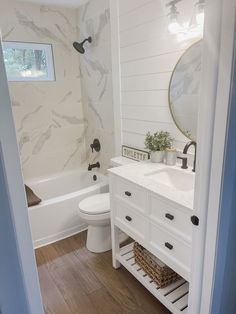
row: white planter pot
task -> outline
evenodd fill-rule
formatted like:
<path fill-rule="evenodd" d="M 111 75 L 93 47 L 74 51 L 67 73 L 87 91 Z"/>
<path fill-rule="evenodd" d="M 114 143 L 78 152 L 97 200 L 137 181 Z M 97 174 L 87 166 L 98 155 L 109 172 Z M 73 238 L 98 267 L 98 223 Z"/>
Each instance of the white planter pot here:
<path fill-rule="evenodd" d="M 165 151 L 154 151 L 156 152 L 151 152 L 150 156 L 151 162 L 155 163 L 159 163 L 163 162 L 165 154 Z"/>

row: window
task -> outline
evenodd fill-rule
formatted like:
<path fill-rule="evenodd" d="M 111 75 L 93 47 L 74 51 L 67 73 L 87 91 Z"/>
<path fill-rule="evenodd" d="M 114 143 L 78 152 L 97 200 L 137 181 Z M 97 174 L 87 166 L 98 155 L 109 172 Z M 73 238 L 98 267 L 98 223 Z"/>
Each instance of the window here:
<path fill-rule="evenodd" d="M 3 42 L 3 51 L 4 59 L 7 75 L 9 81 L 51 81 L 55 80 L 53 60 L 52 47 L 51 45 L 47 44 L 25 43 L 21 42 Z"/>

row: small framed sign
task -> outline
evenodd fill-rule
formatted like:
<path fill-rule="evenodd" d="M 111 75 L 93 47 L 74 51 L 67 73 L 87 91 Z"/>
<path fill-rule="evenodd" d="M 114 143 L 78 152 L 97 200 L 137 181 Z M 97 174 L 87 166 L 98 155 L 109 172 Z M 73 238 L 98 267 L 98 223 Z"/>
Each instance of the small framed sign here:
<path fill-rule="evenodd" d="M 130 147 L 123 145 L 122 146 L 122 156 L 123 156 L 130 159 L 137 161 L 144 161 L 149 159 L 149 153 L 146 151 L 145 151 L 138 149 Z"/>

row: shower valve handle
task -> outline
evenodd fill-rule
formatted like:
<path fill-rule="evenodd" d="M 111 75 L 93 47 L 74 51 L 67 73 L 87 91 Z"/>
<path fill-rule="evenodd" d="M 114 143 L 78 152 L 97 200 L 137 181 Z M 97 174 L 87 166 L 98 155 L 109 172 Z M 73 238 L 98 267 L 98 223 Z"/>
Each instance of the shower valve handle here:
<path fill-rule="evenodd" d="M 93 143 L 90 145 L 90 146 L 92 150 L 93 153 L 95 149 L 96 152 L 99 152 L 101 148 L 101 147 L 100 143 L 98 139 L 94 139 Z"/>

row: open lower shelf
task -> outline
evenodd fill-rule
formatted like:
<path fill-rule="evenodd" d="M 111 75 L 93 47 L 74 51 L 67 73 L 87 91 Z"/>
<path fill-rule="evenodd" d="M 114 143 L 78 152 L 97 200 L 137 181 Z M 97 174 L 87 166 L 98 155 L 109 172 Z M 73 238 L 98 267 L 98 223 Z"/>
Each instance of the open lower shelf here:
<path fill-rule="evenodd" d="M 188 310 L 188 301 L 189 285 L 187 281 L 182 278 L 164 288 L 159 288 L 153 281 L 135 262 L 133 250 L 133 242 L 132 244 L 127 245 L 120 249 L 120 251 L 116 257 L 119 262 L 141 283 L 162 303 L 174 314 L 186 314 Z"/>

